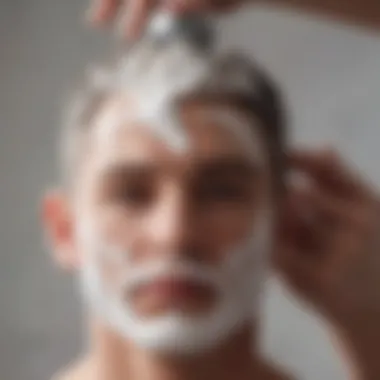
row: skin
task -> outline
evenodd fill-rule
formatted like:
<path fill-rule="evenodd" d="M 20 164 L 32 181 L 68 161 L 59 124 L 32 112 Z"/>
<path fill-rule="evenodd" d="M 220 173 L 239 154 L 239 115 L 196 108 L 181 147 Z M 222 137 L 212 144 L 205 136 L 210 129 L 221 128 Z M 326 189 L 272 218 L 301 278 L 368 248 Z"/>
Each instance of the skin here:
<path fill-rule="evenodd" d="M 239 243 L 247 234 L 260 204 L 273 204 L 275 200 L 268 160 L 264 157 L 264 166 L 255 166 L 241 148 L 241 143 L 231 131 L 214 123 L 200 123 L 198 113 L 208 105 L 193 102 L 182 107 L 183 121 L 191 143 L 185 154 L 170 150 L 164 141 L 158 139 L 143 125 L 126 125 L 110 132 L 107 139 L 96 138 L 96 122 L 83 150 L 83 154 L 77 168 L 77 177 L 69 194 L 61 191 L 52 192 L 45 197 L 43 214 L 46 229 L 50 238 L 57 262 L 63 267 L 75 271 L 79 270 L 84 259 L 75 233 L 78 211 L 90 218 L 99 226 L 99 234 L 110 242 L 132 247 L 132 260 L 136 263 L 141 260 L 164 259 L 166 252 L 176 252 L 178 256 L 216 266 L 225 256 L 223 248 Z M 137 380 L 143 378 L 154 380 L 230 380 L 235 379 L 286 380 L 286 376 L 264 360 L 252 345 L 256 338 L 257 323 L 248 324 L 232 334 L 230 338 L 211 352 L 192 358 L 162 358 L 140 349 L 127 339 L 121 337 L 93 315 L 90 321 L 90 350 L 82 360 L 56 378 L 67 380 Z M 172 304 L 154 292 L 142 292 L 133 299 L 133 307 L 140 315 L 147 316 L 179 308 L 191 315 L 209 308 L 214 300 L 202 292 Z M 126 112 L 128 102 L 115 96 L 99 112 L 98 119 L 105 112 Z M 111 288 L 114 275 L 107 276 L 108 267 L 104 266 L 104 280 Z M 259 132 L 251 134 L 263 146 Z M 193 257 L 187 257 L 188 247 L 192 247 Z"/>
<path fill-rule="evenodd" d="M 122 36 L 132 39 L 137 38 L 143 29 L 153 9 L 158 6 L 176 13 L 199 12 L 224 13 L 237 10 L 241 6 L 253 3 L 251 0 L 165 0 L 161 1 L 151 0 L 93 0 L 88 11 L 88 18 L 93 25 L 104 25 L 117 20 L 119 32 Z M 337 20 L 377 30 L 380 28 L 380 3 L 374 0 L 259 0 L 254 2 L 254 3 L 279 7 L 283 7 L 314 14 L 320 14 L 326 16 L 332 17 Z"/>

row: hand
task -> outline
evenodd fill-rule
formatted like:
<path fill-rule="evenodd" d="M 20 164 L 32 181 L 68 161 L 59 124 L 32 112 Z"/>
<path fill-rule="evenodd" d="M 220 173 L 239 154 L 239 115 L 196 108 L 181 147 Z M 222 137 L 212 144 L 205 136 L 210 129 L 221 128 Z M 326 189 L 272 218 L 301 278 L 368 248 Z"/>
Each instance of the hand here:
<path fill-rule="evenodd" d="M 350 332 L 354 330 L 356 335 L 363 335 L 365 330 L 380 333 L 380 249 L 380 204 L 378 196 L 370 186 L 366 184 L 351 170 L 346 165 L 337 154 L 329 150 L 315 152 L 296 152 L 289 155 L 290 167 L 304 175 L 309 182 L 307 186 L 290 188 L 286 201 L 281 237 L 276 255 L 276 263 L 281 275 L 291 287 L 295 291 L 316 308 L 336 326 L 342 327 Z"/>
<path fill-rule="evenodd" d="M 227 12 L 235 9 L 247 0 L 163 0 L 159 1 L 155 0 L 92 0 L 92 5 L 89 10 L 89 18 L 92 24 L 99 25 L 107 23 L 119 18 L 120 26 L 122 34 L 130 38 L 136 38 L 143 28 L 148 19 L 150 14 L 157 6 L 176 13 L 199 12 Z"/>

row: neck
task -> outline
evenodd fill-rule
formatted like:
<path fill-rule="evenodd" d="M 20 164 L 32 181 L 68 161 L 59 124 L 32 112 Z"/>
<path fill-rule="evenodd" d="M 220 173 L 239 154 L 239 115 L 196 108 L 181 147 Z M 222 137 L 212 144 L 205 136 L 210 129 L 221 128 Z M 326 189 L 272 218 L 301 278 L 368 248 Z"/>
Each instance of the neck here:
<path fill-rule="evenodd" d="M 99 380 L 221 380 L 230 380 L 234 379 L 245 380 L 259 378 L 262 365 L 256 348 L 256 337 L 255 330 L 252 325 L 246 327 L 236 333 L 228 342 L 211 352 L 189 358 L 164 358 L 139 349 L 130 342 L 117 336 L 107 328 L 99 323 L 95 323 L 92 329 L 92 351 L 90 352 L 89 365 L 92 369 L 91 372 L 97 375 L 92 378 Z"/>

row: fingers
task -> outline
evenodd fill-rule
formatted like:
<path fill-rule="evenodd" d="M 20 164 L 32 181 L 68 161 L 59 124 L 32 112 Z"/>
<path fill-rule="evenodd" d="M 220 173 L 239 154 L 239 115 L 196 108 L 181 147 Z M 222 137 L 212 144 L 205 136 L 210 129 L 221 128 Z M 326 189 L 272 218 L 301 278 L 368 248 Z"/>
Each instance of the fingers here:
<path fill-rule="evenodd" d="M 319 253 L 323 251 L 323 245 L 330 241 L 330 237 L 334 235 L 337 226 L 345 225 L 349 225 L 355 222 L 356 215 L 355 210 L 356 205 L 340 198 L 338 198 L 316 187 L 310 187 L 301 189 L 293 188 L 290 190 L 282 208 L 282 216 L 279 228 L 279 243 L 288 248 L 289 253 L 281 258 L 286 258 L 290 254 L 298 256 L 299 265 L 303 265 L 302 261 L 306 260 L 308 265 L 316 260 L 322 259 Z"/>
<path fill-rule="evenodd" d="M 279 225 L 279 231 L 276 248 L 274 251 L 273 263 L 281 275 L 290 276 L 291 282 L 299 282 L 303 284 L 307 281 L 311 280 L 319 262 L 318 247 L 320 240 L 316 220 L 316 218 L 310 217 L 313 212 L 311 206 L 306 197 L 300 196 L 297 194 L 291 194 L 283 205 L 281 219 Z M 305 210 L 309 215 L 309 217 L 305 217 Z"/>
<path fill-rule="evenodd" d="M 245 0 L 163 0 L 162 4 L 164 8 L 177 13 L 181 13 L 196 12 L 201 11 L 201 12 L 224 13 L 233 11 L 246 2 Z"/>
<path fill-rule="evenodd" d="M 201 2 L 201 0 L 164 0 L 163 3 L 163 7 L 168 10 L 174 13 L 178 14 L 182 14 L 188 12 L 190 12 L 196 10 L 199 6 L 198 2 Z"/>
<path fill-rule="evenodd" d="M 180 10 L 182 6 L 183 11 L 188 11 L 195 7 L 193 3 L 197 0 L 167 0 L 163 2 L 155 0 L 94 0 L 91 8 L 88 13 L 88 17 L 91 23 L 95 25 L 102 25 L 108 22 L 117 20 L 117 32 L 121 37 L 133 40 L 139 36 L 156 5 L 160 5 L 170 10 L 170 3 L 174 12 L 176 7 Z"/>
<path fill-rule="evenodd" d="M 158 6 L 175 13 L 208 12 L 227 12 L 232 11 L 245 2 L 244 0 L 93 0 L 88 17 L 91 23 L 95 25 L 101 25 L 119 18 L 120 20 L 118 27 L 119 34 L 130 39 L 135 39 L 139 36 L 145 25 L 152 11 Z"/>
<path fill-rule="evenodd" d="M 318 151 L 305 151 L 301 150 L 295 151 L 289 154 L 289 163 L 292 168 L 302 172 L 309 176 L 312 180 L 316 181 L 319 185 L 324 187 L 335 193 L 338 193 L 343 196 L 363 196 L 369 193 L 369 190 L 354 171 L 348 168 L 346 164 L 342 160 L 335 152 L 329 149 Z"/>
<path fill-rule="evenodd" d="M 315 188 L 307 189 L 292 189 L 287 198 L 284 205 L 281 226 L 282 224 L 282 239 L 288 240 L 288 243 L 297 245 L 297 250 L 302 252 L 311 253 L 319 250 L 321 241 L 331 232 L 333 232 L 334 226 L 341 223 L 347 223 L 351 221 L 351 207 L 347 207 L 347 203 L 337 199 Z"/>
<path fill-rule="evenodd" d="M 121 32 L 122 37 L 125 37 L 129 39 L 135 39 L 139 36 L 145 25 L 149 17 L 153 7 L 153 3 L 152 0 L 130 0 L 125 7 L 123 16 L 121 18 L 121 22 L 119 26 L 119 29 Z"/>
<path fill-rule="evenodd" d="M 120 0 L 94 0 L 92 4 L 88 13 L 88 17 L 91 22 L 96 25 L 103 24 L 110 21 L 114 18 L 116 14 L 120 4 Z"/>
<path fill-rule="evenodd" d="M 378 195 L 370 185 L 365 183 L 356 173 L 347 166 L 337 154 L 329 150 L 311 152 L 299 151 L 291 153 L 289 157 L 291 165 L 307 177 L 311 178 L 311 181 L 301 188 L 294 187 L 291 183 L 289 192 L 300 199 L 307 197 L 308 201 L 318 212 L 321 217 L 327 220 L 339 221 L 345 225 L 350 224 L 360 229 L 365 229 L 368 223 L 368 220 L 373 213 L 377 213 L 377 206 L 379 203 Z"/>
<path fill-rule="evenodd" d="M 293 190 L 293 195 L 298 201 L 302 200 L 302 204 L 306 205 L 305 215 L 301 215 L 305 219 L 313 218 L 317 219 L 321 222 L 329 223 L 344 222 L 352 222 L 353 218 L 353 210 L 358 207 L 354 203 L 333 195 L 330 193 L 325 191 L 324 190 L 315 186 L 305 189 Z M 300 210 L 301 213 L 304 210 Z"/>
<path fill-rule="evenodd" d="M 94 0 L 92 6 L 89 11 L 89 20 L 95 25 L 101 25 L 113 21 L 118 18 L 118 32 L 122 37 L 133 38 L 137 37 L 144 26 L 152 8 L 153 8 L 153 0 Z"/>

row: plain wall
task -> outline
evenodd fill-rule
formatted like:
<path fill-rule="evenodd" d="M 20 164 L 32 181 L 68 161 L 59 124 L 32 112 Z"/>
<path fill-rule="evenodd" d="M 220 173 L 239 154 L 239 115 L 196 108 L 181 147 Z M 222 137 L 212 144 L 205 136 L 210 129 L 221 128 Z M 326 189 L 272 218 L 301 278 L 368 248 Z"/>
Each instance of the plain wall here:
<path fill-rule="evenodd" d="M 44 190 L 56 176 L 55 143 L 60 110 L 64 96 L 82 75 L 86 63 L 106 56 L 118 42 L 100 32 L 91 32 L 84 27 L 83 16 L 87 2 L 55 0 L 0 0 L 0 172 L 1 176 L 0 195 L 0 377 L 5 380 L 44 380 L 78 354 L 85 331 L 81 323 L 79 302 L 72 279 L 63 275 L 52 265 L 44 243 L 39 221 L 39 202 Z M 226 22 L 222 31 L 222 45 L 243 47 L 269 69 L 279 81 L 287 94 L 291 111 L 293 141 L 311 146 L 329 142 L 337 145 L 345 155 L 376 183 L 380 183 L 379 151 L 380 91 L 380 37 L 358 29 L 295 15 L 252 8 Z M 266 312 L 265 348 L 274 358 L 290 367 L 304 380 L 344 380 L 342 366 L 320 321 L 300 308 L 296 300 L 289 297 L 278 283 L 274 282 L 269 288 Z"/>

